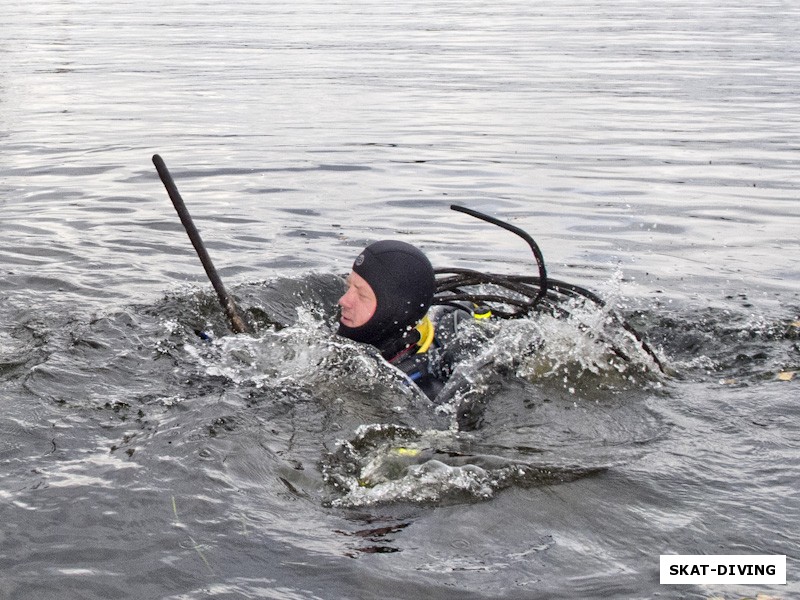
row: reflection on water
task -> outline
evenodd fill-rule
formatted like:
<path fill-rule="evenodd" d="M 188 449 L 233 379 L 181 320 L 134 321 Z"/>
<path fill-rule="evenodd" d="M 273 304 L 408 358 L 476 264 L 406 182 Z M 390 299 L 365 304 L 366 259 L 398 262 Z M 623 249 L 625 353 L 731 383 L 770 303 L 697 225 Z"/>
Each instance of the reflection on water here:
<path fill-rule="evenodd" d="M 144 292 L 154 296 L 178 277 L 203 281 L 148 159 L 156 151 L 164 156 L 207 238 L 224 274 L 259 279 L 268 269 L 343 268 L 364 238 L 403 234 L 427 246 L 436 262 L 518 260 L 514 241 L 494 239 L 480 245 L 471 233 L 478 225 L 460 221 L 444 209 L 451 200 L 523 220 L 555 264 L 567 263 L 581 278 L 620 264 L 644 283 L 701 295 L 711 279 L 726 287 L 758 284 L 759 288 L 791 290 L 797 276 L 784 257 L 798 246 L 794 232 L 794 140 L 800 126 L 795 104 L 798 9 L 739 6 L 737 10 L 674 1 L 658 8 L 640 3 L 506 4 L 489 9 L 473 2 L 450 2 L 445 9 L 422 2 L 404 4 L 255 6 L 233 2 L 200 5 L 187 0 L 174 6 L 135 10 L 126 3 L 83 6 L 79 18 L 71 4 L 54 1 L 33 9 L 21 3 L 6 10 L 0 124 L 4 151 L 3 204 L 10 237 L 3 251 L 6 265 L 34 266 L 85 302 L 99 296 L 123 299 Z M 30 258 L 33 247 L 47 252 Z"/>
<path fill-rule="evenodd" d="M 301 598 L 632 598 L 674 593 L 656 584 L 659 554 L 784 554 L 797 557 L 798 376 L 797 168 L 800 8 L 787 3 L 597 1 L 482 4 L 473 0 L 338 3 L 126 2 L 6 1 L 0 33 L 0 282 L 1 498 L 3 597 Z M 542 248 L 551 275 L 596 290 L 646 338 L 666 367 L 660 375 L 636 339 L 610 328 L 603 311 L 505 323 L 467 357 L 442 403 L 431 404 L 372 354 L 332 336 L 339 279 L 365 242 L 389 236 L 420 244 L 436 265 L 535 275 L 528 251 L 517 238 L 448 210 L 454 202 L 500 217 L 531 232 Z M 224 279 L 259 328 L 253 337 L 230 336 L 201 268 L 151 164 L 153 153 L 164 156 Z M 681 597 L 796 596 L 796 581 L 781 588 L 680 589 Z"/>

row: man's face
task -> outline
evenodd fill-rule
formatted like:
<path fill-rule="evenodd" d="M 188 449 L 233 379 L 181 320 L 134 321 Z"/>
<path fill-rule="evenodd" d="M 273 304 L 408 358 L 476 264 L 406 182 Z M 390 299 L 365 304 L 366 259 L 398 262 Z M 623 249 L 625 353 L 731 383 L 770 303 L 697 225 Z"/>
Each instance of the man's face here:
<path fill-rule="evenodd" d="M 339 299 L 338 303 L 341 307 L 341 323 L 350 328 L 360 327 L 368 322 L 374 314 L 377 308 L 377 300 L 374 292 L 370 285 L 357 273 L 351 272 L 347 280 L 348 288 L 344 295 Z"/>

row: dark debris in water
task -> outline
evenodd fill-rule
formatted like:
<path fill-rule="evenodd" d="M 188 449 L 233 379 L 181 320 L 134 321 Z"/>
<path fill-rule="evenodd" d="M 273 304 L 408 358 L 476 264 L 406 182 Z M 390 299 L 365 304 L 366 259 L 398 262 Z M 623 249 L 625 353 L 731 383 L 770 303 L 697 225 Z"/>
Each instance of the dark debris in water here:
<path fill-rule="evenodd" d="M 387 522 L 383 519 L 368 518 L 364 521 L 371 526 L 353 531 L 338 530 L 335 532 L 353 539 L 353 551 L 346 554 L 353 559 L 365 554 L 387 554 L 401 552 L 400 547 L 393 544 L 393 535 L 402 531 L 410 525 L 411 521 Z"/>

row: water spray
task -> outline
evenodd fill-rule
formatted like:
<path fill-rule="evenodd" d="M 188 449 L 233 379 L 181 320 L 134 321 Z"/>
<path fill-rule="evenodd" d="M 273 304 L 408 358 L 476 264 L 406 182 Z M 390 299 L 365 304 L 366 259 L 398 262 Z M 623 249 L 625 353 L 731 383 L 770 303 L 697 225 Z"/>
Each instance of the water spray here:
<path fill-rule="evenodd" d="M 480 212 L 457 205 L 451 205 L 451 209 L 477 218 L 500 227 L 513 233 L 525 240 L 532 250 L 538 269 L 538 276 L 513 275 L 486 273 L 469 269 L 452 268 L 436 269 L 437 283 L 434 304 L 449 305 L 464 309 L 464 303 L 473 306 L 473 312 L 479 311 L 504 319 L 524 318 L 535 312 L 542 312 L 557 316 L 566 317 L 570 315 L 570 301 L 577 299 L 587 300 L 598 307 L 606 307 L 605 301 L 594 293 L 583 287 L 548 277 L 542 253 L 538 245 L 530 235 L 520 228 Z M 664 371 L 662 363 L 640 334 L 615 311 L 611 311 L 610 315 L 620 326 L 634 337 L 660 370 Z M 611 347 L 613 351 L 624 360 L 630 360 L 620 349 Z"/>

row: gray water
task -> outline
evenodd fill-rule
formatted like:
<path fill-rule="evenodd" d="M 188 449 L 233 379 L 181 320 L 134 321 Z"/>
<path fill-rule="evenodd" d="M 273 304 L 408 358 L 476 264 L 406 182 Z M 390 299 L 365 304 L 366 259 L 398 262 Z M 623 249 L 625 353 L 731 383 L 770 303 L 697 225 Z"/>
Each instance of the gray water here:
<path fill-rule="evenodd" d="M 264 2 L 3 0 L 0 34 L 0 399 L 0 598 L 211 598 L 731 598 L 800 596 L 799 377 L 798 210 L 800 131 L 800 6 L 792 2 L 624 1 L 534 2 L 416 1 Z M 489 340 L 465 359 L 453 392 L 442 405 L 429 404 L 368 352 L 333 336 L 341 275 L 366 242 L 391 236 L 421 245 L 436 265 L 536 274 L 528 248 L 513 235 L 448 209 L 452 202 L 489 213 L 527 230 L 540 244 L 551 276 L 591 288 L 609 301 L 605 310 L 577 307 L 571 319 L 533 318 L 491 326 Z M 660 554 L 787 554 L 787 586 L 660 586 Z M 251 336 L 230 336 L 213 293 L 150 161 L 155 152 L 169 165 L 226 284 L 259 329 Z M 607 317 L 617 311 L 655 347 L 666 373 Z M 629 361 L 613 360 L 611 347 L 625 347 Z"/>

